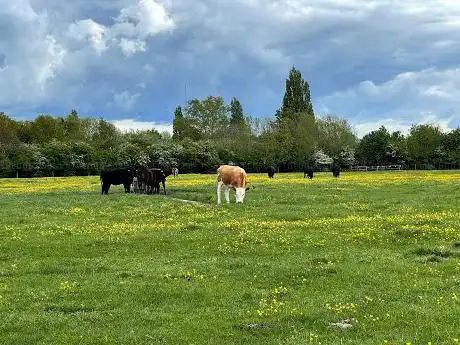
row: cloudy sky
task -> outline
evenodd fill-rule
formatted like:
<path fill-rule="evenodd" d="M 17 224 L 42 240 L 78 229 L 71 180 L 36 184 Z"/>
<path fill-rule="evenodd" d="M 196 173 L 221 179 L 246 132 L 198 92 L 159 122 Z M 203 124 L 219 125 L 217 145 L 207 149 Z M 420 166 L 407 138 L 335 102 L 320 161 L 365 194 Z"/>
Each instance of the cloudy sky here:
<path fill-rule="evenodd" d="M 209 95 L 222 95 L 228 102 L 234 95 L 240 99 L 247 113 L 259 117 L 271 117 L 280 105 L 285 79 L 291 66 L 295 65 L 310 84 L 315 111 L 318 115 L 330 113 L 349 119 L 360 135 L 383 124 L 389 129 L 406 131 L 412 123 L 435 123 L 446 129 L 460 126 L 460 2 L 456 0 L 377 0 L 71 0 L 0 0 L 0 110 L 17 119 L 34 118 L 37 113 L 66 114 L 74 107 L 83 116 L 103 117 L 116 123 L 121 128 L 144 128 L 154 125 L 161 129 L 169 128 L 175 106 L 193 97 L 203 98 Z"/>

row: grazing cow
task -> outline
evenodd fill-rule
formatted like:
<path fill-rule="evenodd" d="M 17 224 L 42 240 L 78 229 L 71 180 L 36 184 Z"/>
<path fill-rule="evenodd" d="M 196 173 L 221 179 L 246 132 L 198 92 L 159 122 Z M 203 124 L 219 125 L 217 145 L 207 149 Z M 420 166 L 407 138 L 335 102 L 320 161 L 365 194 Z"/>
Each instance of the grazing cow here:
<path fill-rule="evenodd" d="M 243 203 L 245 195 L 246 190 L 248 190 L 247 183 L 247 175 L 244 169 L 238 166 L 222 165 L 217 170 L 217 204 L 220 205 L 221 203 L 221 191 L 222 185 L 224 185 L 225 191 L 224 190 L 225 198 L 228 205 L 230 202 L 229 193 L 231 188 L 235 191 L 236 203 Z"/>
<path fill-rule="evenodd" d="M 269 178 L 273 178 L 275 173 L 275 168 L 273 166 L 269 166 L 271 167 L 268 167 L 267 171 L 268 175 Z"/>
<path fill-rule="evenodd" d="M 310 179 L 314 178 L 313 177 L 313 173 L 314 175 L 313 167 L 312 169 L 309 165 L 308 167 L 304 167 L 303 171 L 304 175 L 304 178 L 308 177 Z"/>
<path fill-rule="evenodd" d="M 154 168 L 150 169 L 146 169 L 144 170 L 144 174 L 145 192 L 148 194 L 160 194 L 160 182 L 162 183 L 164 191 L 165 196 L 166 194 L 165 185 L 166 177 L 170 175 L 169 174 L 165 174 L 162 169 Z"/>
<path fill-rule="evenodd" d="M 332 169 L 333 177 L 338 178 L 340 174 L 340 166 L 337 164 L 333 164 Z"/>
<path fill-rule="evenodd" d="M 110 170 L 106 169 L 102 169 L 100 174 L 101 186 L 102 194 L 108 194 L 109 189 L 111 185 L 118 185 L 123 184 L 125 191 L 125 193 L 129 193 L 131 185 L 132 184 L 134 175 L 132 170 L 128 168 L 120 168 L 118 169 L 114 169 Z"/>

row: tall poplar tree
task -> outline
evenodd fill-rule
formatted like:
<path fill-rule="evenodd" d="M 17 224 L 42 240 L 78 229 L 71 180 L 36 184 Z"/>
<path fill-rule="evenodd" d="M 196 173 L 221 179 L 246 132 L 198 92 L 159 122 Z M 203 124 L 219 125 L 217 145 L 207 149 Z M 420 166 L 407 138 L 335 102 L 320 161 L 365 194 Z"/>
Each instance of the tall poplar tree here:
<path fill-rule="evenodd" d="M 232 98 L 230 105 L 230 114 L 231 112 L 230 124 L 238 129 L 246 128 L 247 124 L 246 120 L 244 116 L 243 108 L 239 100 L 235 97 Z"/>
<path fill-rule="evenodd" d="M 181 105 L 177 106 L 174 113 L 173 128 L 173 139 L 180 139 L 184 136 L 183 135 L 185 124 L 185 120 L 183 115 Z"/>
<path fill-rule="evenodd" d="M 285 82 L 285 93 L 284 95 L 281 109 L 277 112 L 276 117 L 280 120 L 284 118 L 294 118 L 299 113 L 304 113 L 309 115 L 314 118 L 313 105 L 312 107 L 310 89 L 308 82 L 303 79 L 300 71 L 293 67 L 292 67 L 289 73 L 289 75 Z"/>

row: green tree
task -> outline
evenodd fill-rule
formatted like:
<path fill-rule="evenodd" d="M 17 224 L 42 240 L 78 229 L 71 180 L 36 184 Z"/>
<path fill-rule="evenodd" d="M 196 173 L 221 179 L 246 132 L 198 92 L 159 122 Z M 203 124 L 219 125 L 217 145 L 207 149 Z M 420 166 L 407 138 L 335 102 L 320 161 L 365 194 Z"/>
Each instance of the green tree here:
<path fill-rule="evenodd" d="M 48 142 L 53 139 L 62 140 L 64 136 L 64 127 L 63 129 L 61 118 L 55 118 L 50 115 L 39 115 L 35 120 L 31 122 L 30 131 L 29 135 L 32 143 L 36 143 L 42 145 Z"/>
<path fill-rule="evenodd" d="M 8 154 L 12 148 L 19 144 L 19 139 L 17 131 L 17 127 L 18 127 L 17 123 L 2 112 L 0 112 L 0 153 Z"/>
<path fill-rule="evenodd" d="M 310 88 L 308 82 L 304 80 L 300 71 L 293 66 L 289 72 L 289 75 L 285 82 L 285 93 L 283 97 L 281 110 L 277 111 L 276 117 L 280 120 L 287 117 L 293 118 L 297 114 L 302 113 L 306 113 L 314 118 L 314 113 L 311 99 Z"/>
<path fill-rule="evenodd" d="M 101 118 L 100 118 L 97 124 L 97 129 L 96 127 L 95 133 L 92 139 L 94 144 L 99 150 L 110 149 L 115 149 L 119 144 L 121 137 L 121 135 L 117 129 L 113 124 L 108 122 Z"/>
<path fill-rule="evenodd" d="M 186 121 L 182 112 L 182 110 L 181 105 L 177 106 L 174 113 L 173 126 L 173 140 L 179 140 L 183 138 L 185 131 Z"/>
<path fill-rule="evenodd" d="M 54 139 L 43 145 L 43 151 L 44 154 L 47 158 L 50 164 L 50 168 L 53 170 L 53 174 L 57 176 L 66 176 L 71 175 L 74 173 L 71 162 L 72 155 L 72 151 L 71 147 L 68 143 Z"/>
<path fill-rule="evenodd" d="M 244 129 L 248 128 L 248 125 L 246 119 L 244 115 L 243 108 L 239 100 L 235 97 L 233 97 L 230 104 L 230 113 L 231 115 L 230 120 L 230 124 L 234 127 L 238 129 Z"/>
<path fill-rule="evenodd" d="M 71 141 L 83 140 L 84 138 L 84 134 L 82 131 L 82 124 L 76 110 L 72 110 L 70 114 L 65 118 L 63 122 L 64 130 L 64 136 L 66 140 Z"/>
<path fill-rule="evenodd" d="M 12 165 L 11 161 L 9 157 L 6 153 L 0 151 L 0 178 L 10 177 L 12 170 Z"/>
<path fill-rule="evenodd" d="M 86 175 L 91 169 L 92 158 L 94 157 L 94 149 L 88 142 L 84 141 L 78 141 L 76 142 L 72 142 L 70 145 L 71 154 L 70 159 L 70 164 L 74 172 L 78 175 Z"/>
<path fill-rule="evenodd" d="M 16 147 L 12 157 L 13 167 L 18 173 L 20 177 L 24 177 L 41 176 L 46 175 L 49 171 L 51 167 L 49 162 L 46 156 L 37 144 L 28 144 L 22 143 Z"/>
<path fill-rule="evenodd" d="M 460 127 L 455 128 L 457 129 L 451 131 L 444 135 L 442 141 L 445 152 L 446 150 L 447 158 L 448 162 L 451 163 L 460 164 Z"/>
<path fill-rule="evenodd" d="M 408 154 L 412 162 L 420 164 L 434 164 L 439 161 L 443 153 L 442 146 L 442 141 L 443 135 L 439 127 L 428 124 L 423 124 L 421 125 L 416 125 L 412 126 L 407 140 Z"/>
<path fill-rule="evenodd" d="M 356 147 L 357 139 L 351 126 L 346 119 L 344 119 L 331 115 L 327 115 L 317 120 L 318 132 L 318 145 L 320 149 L 329 156 L 335 159 L 339 158 L 345 150 L 350 156 L 350 151 Z"/>
<path fill-rule="evenodd" d="M 294 118 L 284 118 L 281 122 L 276 124 L 275 131 L 276 140 L 275 141 L 275 148 L 278 152 L 278 161 L 283 164 L 294 163 L 298 166 L 303 166 L 305 162 L 311 158 L 314 152 L 317 135 L 314 117 L 307 113 L 297 113 Z"/>
<path fill-rule="evenodd" d="M 407 141 L 405 136 L 399 131 L 394 131 L 391 135 L 389 143 L 389 154 L 390 158 L 389 159 L 391 163 L 396 164 L 402 164 L 406 162 L 407 158 Z"/>
<path fill-rule="evenodd" d="M 366 165 L 371 165 L 384 164 L 388 163 L 388 153 L 390 150 L 390 142 L 391 136 L 387 129 L 382 125 L 378 130 L 370 132 L 363 137 L 360 141 L 357 147 L 356 152 L 356 156 L 359 162 Z"/>
<path fill-rule="evenodd" d="M 185 116 L 188 120 L 186 126 L 186 132 L 185 136 L 195 139 L 213 139 L 217 138 L 225 133 L 229 122 L 228 117 L 228 112 L 229 110 L 222 97 L 209 96 L 203 100 L 194 99 L 190 100 L 186 109 L 185 110 Z"/>

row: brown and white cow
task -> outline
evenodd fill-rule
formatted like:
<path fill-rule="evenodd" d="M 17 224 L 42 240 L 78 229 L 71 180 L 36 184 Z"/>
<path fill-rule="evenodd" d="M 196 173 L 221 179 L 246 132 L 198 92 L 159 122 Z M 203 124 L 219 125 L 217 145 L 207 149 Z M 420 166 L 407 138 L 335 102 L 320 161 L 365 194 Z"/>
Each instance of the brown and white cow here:
<path fill-rule="evenodd" d="M 227 204 L 229 204 L 230 200 L 229 193 L 231 188 L 235 191 L 236 203 L 243 203 L 245 195 L 246 190 L 248 190 L 247 183 L 247 175 L 244 169 L 238 166 L 222 165 L 217 170 L 217 204 L 220 205 L 221 203 L 221 189 L 223 184 L 225 189 L 224 191 Z"/>

